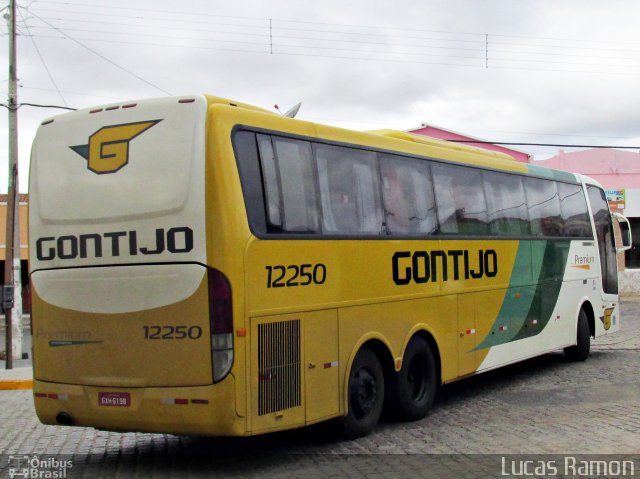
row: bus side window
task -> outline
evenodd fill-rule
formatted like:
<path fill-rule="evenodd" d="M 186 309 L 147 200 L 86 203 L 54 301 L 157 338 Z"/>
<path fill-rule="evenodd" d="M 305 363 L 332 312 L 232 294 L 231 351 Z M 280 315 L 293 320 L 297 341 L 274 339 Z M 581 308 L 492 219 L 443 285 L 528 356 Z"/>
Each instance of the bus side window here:
<path fill-rule="evenodd" d="M 491 171 L 484 171 L 483 176 L 485 193 L 487 202 L 489 226 L 491 234 L 501 236 L 514 236 L 531 235 L 530 226 L 523 183 L 520 176 Z"/>
<path fill-rule="evenodd" d="M 391 235 L 398 234 L 411 234 L 415 233 L 430 234 L 437 230 L 437 222 L 432 182 L 427 161 L 403 158 L 398 156 L 382 155 L 380 160 L 381 164 L 382 186 L 386 228 Z"/>
<path fill-rule="evenodd" d="M 487 213 L 486 203 L 482 186 L 482 177 L 480 169 L 433 163 L 432 169 L 439 223 L 439 234 L 453 234 L 486 236 L 488 232 Z"/>
<path fill-rule="evenodd" d="M 265 194 L 266 211 L 269 225 L 282 228 L 282 218 L 280 188 L 278 179 L 275 155 L 270 136 L 258 134 L 257 137 L 260 156 Z"/>
<path fill-rule="evenodd" d="M 524 183 L 532 235 L 540 237 L 557 237 L 562 235 L 563 229 L 563 222 L 560 210 L 560 203 L 556 183 L 550 180 L 535 178 L 525 178 Z"/>
<path fill-rule="evenodd" d="M 561 207 L 561 210 L 564 221 L 564 235 L 572 237 L 590 237 L 592 236 L 587 206 L 585 196 L 581 185 L 564 183 L 561 182 L 557 184 Z"/>
<path fill-rule="evenodd" d="M 271 228 L 272 232 L 313 233 L 318 232 L 319 226 L 317 206 L 317 199 L 313 169 L 311 146 L 309 142 L 259 134 L 258 140 L 263 176 L 268 223 Z"/>
<path fill-rule="evenodd" d="M 376 153 L 349 148 L 316 144 L 315 148 L 320 196 L 322 211 L 322 224 L 324 232 L 343 234 L 370 234 L 379 235 L 383 233 L 382 222 L 382 213 Z"/>

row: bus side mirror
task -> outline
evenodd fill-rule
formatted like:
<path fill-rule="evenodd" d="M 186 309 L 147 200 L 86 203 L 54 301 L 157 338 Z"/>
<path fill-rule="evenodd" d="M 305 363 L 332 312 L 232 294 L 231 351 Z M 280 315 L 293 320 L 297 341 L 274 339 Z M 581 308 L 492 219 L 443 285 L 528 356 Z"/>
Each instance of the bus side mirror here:
<path fill-rule="evenodd" d="M 632 245 L 632 238 L 630 226 L 628 219 L 622 215 L 618 213 L 614 213 L 614 217 L 615 217 L 618 223 L 620 229 L 621 235 L 621 240 L 622 246 L 616 248 L 617 252 L 622 252 L 630 249 Z"/>

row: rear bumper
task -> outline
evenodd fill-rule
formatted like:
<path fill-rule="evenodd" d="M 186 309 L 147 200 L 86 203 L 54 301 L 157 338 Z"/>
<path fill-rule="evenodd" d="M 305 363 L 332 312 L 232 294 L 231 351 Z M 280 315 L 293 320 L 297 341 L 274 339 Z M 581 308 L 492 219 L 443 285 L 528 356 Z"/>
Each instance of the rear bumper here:
<path fill-rule="evenodd" d="M 55 416 L 62 412 L 66 413 L 71 417 L 72 425 L 124 432 L 151 432 L 191 435 L 234 436 L 246 435 L 246 419 L 236 415 L 234 393 L 235 379 L 230 375 L 223 381 L 215 385 L 191 387 L 161 388 L 124 388 L 71 385 L 34 380 L 33 385 L 35 407 L 38 417 L 43 424 L 60 425 Z M 99 401 L 99 393 L 128 393 L 130 400 L 128 406 L 100 406 Z"/>

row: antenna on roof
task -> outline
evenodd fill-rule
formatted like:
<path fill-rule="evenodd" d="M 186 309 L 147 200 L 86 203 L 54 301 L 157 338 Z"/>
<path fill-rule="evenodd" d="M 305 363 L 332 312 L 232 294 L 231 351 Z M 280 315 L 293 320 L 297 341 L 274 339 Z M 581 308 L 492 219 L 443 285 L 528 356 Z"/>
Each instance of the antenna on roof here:
<path fill-rule="evenodd" d="M 290 118 L 294 118 L 297 114 L 301 106 L 301 102 L 299 102 L 291 108 L 285 113 L 283 114 L 279 108 L 279 107 L 276 103 L 274 106 L 275 109 L 284 116 Z"/>

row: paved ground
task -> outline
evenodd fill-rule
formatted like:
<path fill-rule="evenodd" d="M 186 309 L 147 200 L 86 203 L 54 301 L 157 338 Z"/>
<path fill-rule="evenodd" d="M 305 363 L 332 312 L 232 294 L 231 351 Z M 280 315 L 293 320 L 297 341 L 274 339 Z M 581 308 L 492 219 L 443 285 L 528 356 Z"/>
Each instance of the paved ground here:
<path fill-rule="evenodd" d="M 562 353 L 555 353 L 450 385 L 443 389 L 433 410 L 427 418 L 413 423 L 382 422 L 372 436 L 349 442 L 337 441 L 323 426 L 252 438 L 196 438 L 155 434 L 111 433 L 82 428 L 61 428 L 41 425 L 35 416 L 30 391 L 0 391 L 0 478 L 8 477 L 9 456 L 37 454 L 68 455 L 75 462 L 67 477 L 172 477 L 216 475 L 246 477 L 500 477 L 504 454 L 560 454 L 559 460 L 573 454 L 633 454 L 636 477 L 640 473 L 640 301 L 623 301 L 622 306 L 623 323 L 621 332 L 593 343 L 590 359 L 582 363 L 568 363 Z"/>

